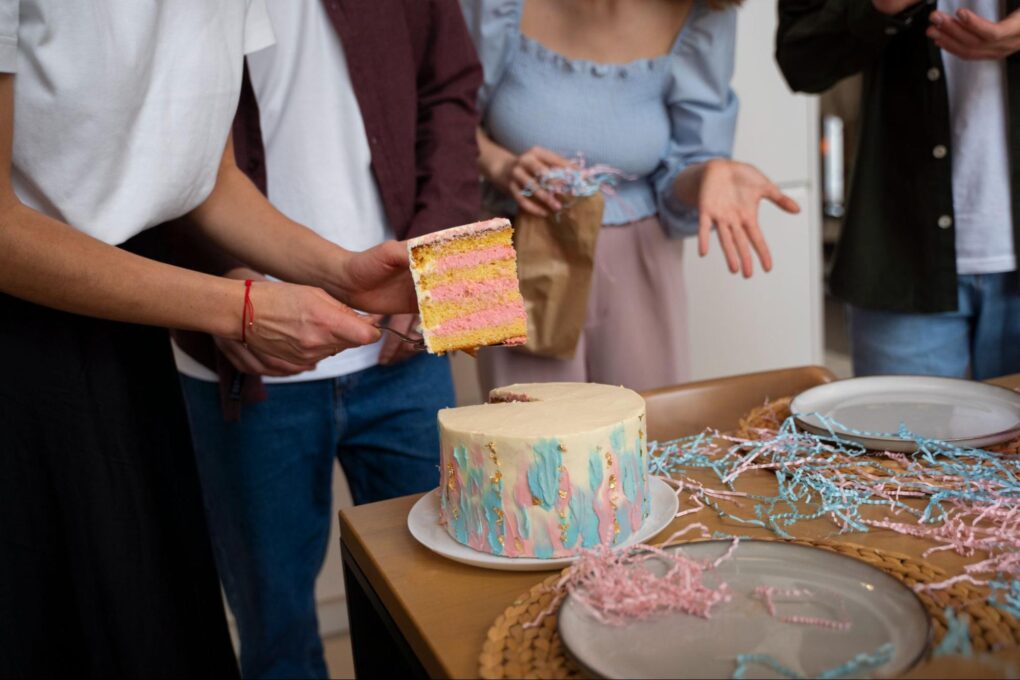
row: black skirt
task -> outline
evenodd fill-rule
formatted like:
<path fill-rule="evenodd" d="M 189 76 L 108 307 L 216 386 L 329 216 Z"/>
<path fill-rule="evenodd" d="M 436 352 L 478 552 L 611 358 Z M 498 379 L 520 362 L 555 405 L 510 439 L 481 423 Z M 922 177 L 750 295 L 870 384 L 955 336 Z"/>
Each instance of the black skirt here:
<path fill-rule="evenodd" d="M 194 457 L 167 332 L 161 329 L 99 320 L 53 310 L 0 294 L 0 353 L 6 365 L 0 378 L 0 677 L 61 675 L 171 677 L 237 677 L 236 669 L 206 527 Z"/>

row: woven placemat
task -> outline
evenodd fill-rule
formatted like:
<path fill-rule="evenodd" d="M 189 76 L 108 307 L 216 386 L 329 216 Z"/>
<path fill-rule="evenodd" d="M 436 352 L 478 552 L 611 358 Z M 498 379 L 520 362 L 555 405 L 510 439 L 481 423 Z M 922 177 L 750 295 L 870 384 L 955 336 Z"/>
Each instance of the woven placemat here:
<path fill-rule="evenodd" d="M 521 596 L 500 615 L 489 630 L 480 657 L 480 677 L 488 679 L 515 678 L 573 678 L 584 677 L 581 671 L 566 655 L 557 631 L 557 616 L 547 616 L 539 626 L 525 629 L 523 625 L 536 619 L 552 600 L 551 586 L 561 577 L 554 575 L 533 587 L 529 592 Z M 943 590 L 919 594 L 932 619 L 936 644 L 944 636 L 946 629 L 944 609 L 951 606 L 956 612 L 968 614 L 971 640 L 976 651 L 986 651 L 1004 646 L 1014 646 L 1020 643 L 1020 622 L 986 603 L 987 592 L 972 585 L 961 582 Z M 856 545 L 818 541 L 797 540 L 788 542 L 824 549 L 861 560 L 886 572 L 910 587 L 920 584 L 940 582 L 948 577 L 945 571 L 907 556 Z"/>

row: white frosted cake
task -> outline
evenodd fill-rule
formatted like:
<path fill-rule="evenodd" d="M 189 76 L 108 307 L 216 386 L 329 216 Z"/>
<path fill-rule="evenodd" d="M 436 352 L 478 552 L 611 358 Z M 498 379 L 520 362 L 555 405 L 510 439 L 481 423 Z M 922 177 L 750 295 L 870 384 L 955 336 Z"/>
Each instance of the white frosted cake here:
<path fill-rule="evenodd" d="M 580 383 L 538 383 L 513 385 L 491 391 L 489 404 L 440 410 L 438 417 L 441 436 L 441 519 L 452 538 L 475 549 L 500 556 L 549 558 L 573 555 L 583 548 L 619 545 L 636 531 L 650 512 L 648 464 L 644 401 L 636 392 L 620 387 Z"/>

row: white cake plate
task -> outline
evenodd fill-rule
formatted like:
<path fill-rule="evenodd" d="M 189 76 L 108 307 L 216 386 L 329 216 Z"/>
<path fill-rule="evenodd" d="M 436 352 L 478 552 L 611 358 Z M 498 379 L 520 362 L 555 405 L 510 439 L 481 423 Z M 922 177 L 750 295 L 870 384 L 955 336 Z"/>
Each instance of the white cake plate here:
<path fill-rule="evenodd" d="M 428 549 L 451 560 L 478 567 L 509 571 L 541 571 L 561 569 L 576 560 L 577 556 L 549 559 L 504 557 L 478 551 L 453 539 L 439 522 L 440 499 L 439 490 L 435 489 L 424 496 L 412 508 L 408 517 L 408 527 L 413 537 Z M 647 541 L 665 528 L 675 516 L 679 507 L 679 500 L 667 482 L 653 476 L 649 481 L 651 500 L 651 512 L 638 531 L 618 547 L 623 547 Z"/>

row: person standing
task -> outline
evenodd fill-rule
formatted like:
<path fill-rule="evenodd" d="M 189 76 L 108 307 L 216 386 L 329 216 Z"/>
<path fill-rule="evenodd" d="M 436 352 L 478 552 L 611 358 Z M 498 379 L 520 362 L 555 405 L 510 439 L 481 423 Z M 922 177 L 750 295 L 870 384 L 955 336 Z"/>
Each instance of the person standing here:
<path fill-rule="evenodd" d="M 643 390 L 682 382 L 688 377 L 686 303 L 681 263 L 681 239 L 697 235 L 700 254 L 705 255 L 715 229 L 731 272 L 752 276 L 754 253 L 767 272 L 772 260 L 757 220 L 759 202 L 766 199 L 793 213 L 800 209 L 755 167 L 729 159 L 739 105 L 730 84 L 733 73 L 738 0 L 604 0 L 461 0 L 486 73 L 481 93 L 480 170 L 492 190 L 489 209 L 497 213 L 527 212 L 542 218 L 561 209 L 560 202 L 543 190 L 533 191 L 540 176 L 579 154 L 590 164 L 607 164 L 628 175 L 607 197 L 595 255 L 585 326 L 572 359 L 558 359 L 505 350 L 482 350 L 478 358 L 483 389 L 518 382 L 547 381 L 595 381 Z M 643 351 L 634 352 L 636 337 Z"/>
<path fill-rule="evenodd" d="M 238 622 L 243 677 L 327 677 L 315 606 L 314 583 L 324 561 L 330 525 L 333 463 L 338 459 L 357 504 L 430 490 L 438 484 L 437 410 L 455 405 L 448 358 L 413 352 L 389 333 L 383 341 L 343 353 L 296 374 L 256 362 L 237 341 L 218 339 L 217 347 L 250 384 L 264 373 L 262 396 L 223 413 L 217 365 L 193 338 L 179 338 L 178 365 L 187 402 L 217 562 L 226 595 Z M 480 203 L 474 131 L 478 123 L 474 103 L 482 73 L 455 0 L 353 2 L 312 0 L 268 0 L 268 8 L 276 38 L 275 45 L 247 56 L 249 77 L 235 126 L 239 164 L 258 180 L 277 209 L 345 248 L 364 250 L 396 235 L 402 239 L 474 220 Z M 386 322 L 400 331 L 415 333 L 416 315 L 393 315 Z M 228 275 L 243 279 L 261 276 L 236 262 Z"/>
<path fill-rule="evenodd" d="M 1009 0 L 780 0 L 776 56 L 789 85 L 796 91 L 821 92 L 848 75 L 864 73 L 860 138 L 846 216 L 830 279 L 831 292 L 848 303 L 855 374 L 923 374 L 981 379 L 1020 371 L 1020 303 L 1016 251 L 1020 204 L 1020 134 L 1020 1 Z"/>
<path fill-rule="evenodd" d="M 263 0 L 184 0 L 172 3 L 140 3 L 124 0 L 67 3 L 60 0 L 1 0 L 0 9 L 0 349 L 8 360 L 0 396 L 0 677 L 68 676 L 229 677 L 237 675 L 207 535 L 195 463 L 165 327 L 193 329 L 245 342 L 251 352 L 286 365 L 302 365 L 378 339 L 379 331 L 335 299 L 379 313 L 412 311 L 415 301 L 403 246 L 393 241 L 361 254 L 332 245 L 274 210 L 235 165 L 229 135 L 241 80 L 243 55 L 273 41 Z M 162 236 L 153 226 L 188 213 L 201 237 L 293 284 L 233 281 L 184 270 L 158 261 L 166 254 Z"/>

